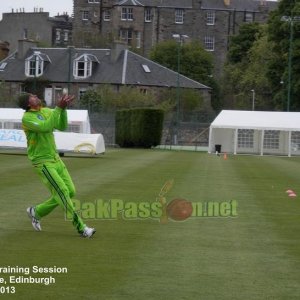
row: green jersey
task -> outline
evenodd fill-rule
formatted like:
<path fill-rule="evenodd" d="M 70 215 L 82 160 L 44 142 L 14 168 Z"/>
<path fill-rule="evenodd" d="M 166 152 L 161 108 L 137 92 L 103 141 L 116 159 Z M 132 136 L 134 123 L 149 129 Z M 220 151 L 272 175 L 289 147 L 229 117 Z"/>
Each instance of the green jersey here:
<path fill-rule="evenodd" d="M 53 132 L 55 129 L 63 131 L 67 128 L 67 111 L 57 107 L 55 109 L 43 108 L 42 107 L 40 111 L 30 110 L 24 113 L 22 120 L 22 124 L 27 140 L 27 149 L 28 157 L 32 162 L 33 164 L 37 164 L 56 160 L 58 156 Z"/>

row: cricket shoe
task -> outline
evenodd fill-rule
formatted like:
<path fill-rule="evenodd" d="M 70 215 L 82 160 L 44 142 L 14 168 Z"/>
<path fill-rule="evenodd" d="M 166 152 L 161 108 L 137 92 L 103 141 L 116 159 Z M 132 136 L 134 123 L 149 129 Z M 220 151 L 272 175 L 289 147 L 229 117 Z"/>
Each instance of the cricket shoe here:
<path fill-rule="evenodd" d="M 93 234 L 97 231 L 93 228 L 91 228 L 87 226 L 85 226 L 85 227 L 81 235 L 83 236 L 81 237 L 89 238 L 93 236 Z"/>
<path fill-rule="evenodd" d="M 27 213 L 32 222 L 32 224 L 33 228 L 37 231 L 41 231 L 42 230 L 40 222 L 35 216 L 35 208 L 33 207 L 28 207 L 27 209 Z"/>

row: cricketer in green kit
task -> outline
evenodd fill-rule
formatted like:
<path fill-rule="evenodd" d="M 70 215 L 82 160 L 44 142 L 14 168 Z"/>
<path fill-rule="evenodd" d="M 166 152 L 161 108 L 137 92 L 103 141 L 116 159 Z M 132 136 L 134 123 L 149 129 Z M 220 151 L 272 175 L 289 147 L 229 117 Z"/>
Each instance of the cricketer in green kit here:
<path fill-rule="evenodd" d="M 39 176 L 51 193 L 51 197 L 45 201 L 33 207 L 27 208 L 27 213 L 31 220 L 34 230 L 41 231 L 41 227 L 40 220 L 54 210 L 57 206 L 61 206 L 67 215 L 72 217 L 73 224 L 80 235 L 84 237 L 92 237 L 96 230 L 85 225 L 75 210 L 71 199 L 75 194 L 75 187 L 67 169 L 57 152 L 53 131 L 56 129 L 62 131 L 67 128 L 67 114 L 66 109 L 69 104 L 73 102 L 75 96 L 65 95 L 58 100 L 57 105 L 54 109 L 47 108 L 42 107 L 40 99 L 35 95 L 25 93 L 19 96 L 19 106 L 25 110 L 22 120 L 22 126 L 26 135 L 27 141 L 27 151 L 28 157 Z"/>

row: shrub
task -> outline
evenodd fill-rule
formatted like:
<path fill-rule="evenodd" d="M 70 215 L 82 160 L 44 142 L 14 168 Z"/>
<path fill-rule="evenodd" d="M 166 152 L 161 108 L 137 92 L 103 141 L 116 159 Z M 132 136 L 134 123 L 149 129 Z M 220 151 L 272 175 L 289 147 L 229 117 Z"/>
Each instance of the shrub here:
<path fill-rule="evenodd" d="M 117 111 L 116 116 L 116 143 L 121 147 L 135 147 L 150 148 L 151 146 L 155 146 L 159 144 L 161 139 L 162 133 L 164 113 L 162 109 L 142 108 L 134 108 L 136 109 L 121 110 Z"/>

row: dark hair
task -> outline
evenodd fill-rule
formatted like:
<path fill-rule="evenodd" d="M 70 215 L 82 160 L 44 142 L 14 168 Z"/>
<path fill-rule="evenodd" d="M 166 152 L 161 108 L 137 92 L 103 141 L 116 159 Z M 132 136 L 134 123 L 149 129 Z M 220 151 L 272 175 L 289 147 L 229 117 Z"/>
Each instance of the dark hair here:
<path fill-rule="evenodd" d="M 30 94 L 28 93 L 23 93 L 19 95 L 18 100 L 18 106 L 23 109 L 27 111 L 29 108 L 29 98 Z"/>

